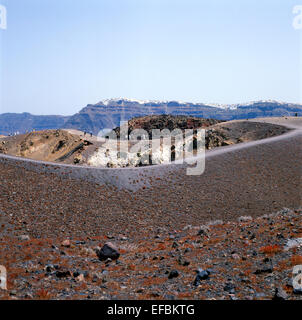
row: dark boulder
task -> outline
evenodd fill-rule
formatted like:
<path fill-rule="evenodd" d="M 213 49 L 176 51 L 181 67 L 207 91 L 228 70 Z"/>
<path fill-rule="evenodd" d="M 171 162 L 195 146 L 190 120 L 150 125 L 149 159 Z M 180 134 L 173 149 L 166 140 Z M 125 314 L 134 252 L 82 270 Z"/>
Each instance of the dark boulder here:
<path fill-rule="evenodd" d="M 119 258 L 120 254 L 116 246 L 114 245 L 110 242 L 107 242 L 102 248 L 96 252 L 98 257 L 101 261 L 104 261 L 108 259 L 109 258 L 113 260 L 117 260 Z"/>

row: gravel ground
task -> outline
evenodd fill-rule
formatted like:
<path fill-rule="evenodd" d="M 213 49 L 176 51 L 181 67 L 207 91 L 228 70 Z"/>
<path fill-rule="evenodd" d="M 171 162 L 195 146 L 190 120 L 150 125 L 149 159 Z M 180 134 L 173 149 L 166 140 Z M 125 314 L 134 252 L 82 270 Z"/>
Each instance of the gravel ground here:
<path fill-rule="evenodd" d="M 276 214 L 253 219 L 246 217 L 240 222 L 227 222 L 217 221 L 201 227 L 191 226 L 170 232 L 164 227 L 157 228 L 157 236 L 150 236 L 148 227 L 141 230 L 139 240 L 126 235 L 87 237 L 63 241 L 57 238 L 30 239 L 24 236 L 17 238 L 2 236 L 0 240 L 1 263 L 6 263 L 8 278 L 8 291 L 0 290 L 0 299 L 140 299 L 217 299 L 222 300 L 253 299 L 302 299 L 301 291 L 296 291 L 293 285 L 293 266 L 302 264 L 302 237 L 301 218 L 302 210 L 284 209 Z M 102 262 L 95 253 L 108 241 L 114 242 L 120 255 L 118 260 L 108 259 Z M 300 244 L 287 249 L 289 239 L 300 239 Z"/>

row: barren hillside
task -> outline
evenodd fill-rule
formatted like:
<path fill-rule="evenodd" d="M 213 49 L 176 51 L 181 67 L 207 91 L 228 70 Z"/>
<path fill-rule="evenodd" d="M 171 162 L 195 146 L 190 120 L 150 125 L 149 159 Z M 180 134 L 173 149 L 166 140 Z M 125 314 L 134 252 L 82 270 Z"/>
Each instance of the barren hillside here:
<path fill-rule="evenodd" d="M 0 140 L 0 153 L 21 157 L 37 160 L 67 162 L 77 162 L 77 156 L 79 158 L 87 143 L 77 135 L 74 135 L 62 130 L 44 130 L 46 131 L 32 132 L 27 134 L 14 136 L 15 137 L 5 137 Z"/>

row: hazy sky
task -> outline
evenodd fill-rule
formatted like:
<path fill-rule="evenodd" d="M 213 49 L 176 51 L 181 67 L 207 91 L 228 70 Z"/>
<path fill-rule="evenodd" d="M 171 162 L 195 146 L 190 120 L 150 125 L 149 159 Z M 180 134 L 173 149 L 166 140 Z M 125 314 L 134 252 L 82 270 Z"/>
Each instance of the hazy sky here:
<path fill-rule="evenodd" d="M 103 99 L 119 97 L 162 100 L 179 100 L 197 102 L 235 103 L 263 99 L 273 99 L 291 102 L 302 102 L 301 85 L 301 44 L 302 30 L 295 30 L 292 25 L 294 5 L 301 4 L 300 0 L 105 0 L 0 0 L 0 4 L 7 7 L 7 30 L 0 30 L 0 72 L 1 79 L 0 112 L 30 112 L 36 114 L 73 114 L 89 103 L 95 103 Z"/>

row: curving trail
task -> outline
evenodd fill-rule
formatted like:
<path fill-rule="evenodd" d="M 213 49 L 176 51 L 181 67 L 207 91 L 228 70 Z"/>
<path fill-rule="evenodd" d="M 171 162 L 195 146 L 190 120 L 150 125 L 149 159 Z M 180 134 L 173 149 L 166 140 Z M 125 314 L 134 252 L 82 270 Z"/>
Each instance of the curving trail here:
<path fill-rule="evenodd" d="M 188 167 L 187 163 L 176 162 L 172 164 L 164 164 L 147 167 L 133 168 L 100 168 L 67 164 L 59 164 L 52 162 L 40 161 L 0 154 L 0 161 L 13 164 L 13 165 L 37 172 L 46 172 L 55 173 L 66 177 L 93 182 L 102 185 L 112 185 L 121 189 L 136 191 L 144 186 L 149 187 L 153 185 L 149 179 L 162 178 L 168 174 L 178 174 Z M 249 120 L 255 122 L 263 122 L 283 125 L 293 130 L 282 135 L 260 140 L 223 147 L 216 148 L 212 150 L 207 150 L 205 157 L 208 160 L 214 157 L 221 156 L 227 153 L 231 153 L 250 148 L 262 145 L 269 145 L 273 143 L 280 142 L 294 138 L 301 135 L 302 125 L 302 120 L 299 118 L 263 118 L 265 119 Z M 195 157 L 187 160 L 192 160 L 199 160 Z M 231 122 L 242 121 L 236 120 Z"/>
<path fill-rule="evenodd" d="M 302 174 L 302 118 L 281 118 L 279 119 L 258 119 L 256 120 L 285 125 L 293 130 L 281 136 L 216 149 L 206 152 L 206 168 L 204 174 L 197 176 L 186 176 L 187 164 L 173 164 L 139 168 L 107 169 L 61 165 L 0 155 L 1 184 L 0 211 L 12 216 L 21 215 L 26 220 L 29 231 L 42 236 L 56 236 L 67 232 L 72 235 L 95 234 L 112 231 L 122 233 L 126 230 L 137 235 L 138 228 L 149 228 L 150 232 L 160 226 L 173 230 L 189 224 L 199 225 L 208 220 L 220 219 L 231 220 L 243 215 L 257 216 L 277 211 L 285 207 L 294 208 L 301 206 Z M 39 216 L 33 216 L 33 212 L 44 212 Z M 60 216 L 57 212 L 64 212 Z M 85 210 L 85 219 L 82 218 Z"/>

